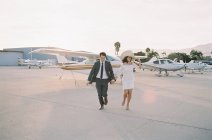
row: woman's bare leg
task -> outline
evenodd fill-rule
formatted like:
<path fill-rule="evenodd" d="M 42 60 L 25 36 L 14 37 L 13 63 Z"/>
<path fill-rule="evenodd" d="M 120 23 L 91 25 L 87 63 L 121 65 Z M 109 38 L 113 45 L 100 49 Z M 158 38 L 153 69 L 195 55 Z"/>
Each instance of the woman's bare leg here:
<path fill-rule="evenodd" d="M 126 98 L 127 98 L 128 90 L 124 90 L 123 99 L 122 106 L 126 105 L 125 104 Z"/>
<path fill-rule="evenodd" d="M 127 103 L 126 110 L 129 110 L 129 105 L 132 95 L 132 89 L 130 89 L 129 91 L 128 89 L 127 99 Z"/>

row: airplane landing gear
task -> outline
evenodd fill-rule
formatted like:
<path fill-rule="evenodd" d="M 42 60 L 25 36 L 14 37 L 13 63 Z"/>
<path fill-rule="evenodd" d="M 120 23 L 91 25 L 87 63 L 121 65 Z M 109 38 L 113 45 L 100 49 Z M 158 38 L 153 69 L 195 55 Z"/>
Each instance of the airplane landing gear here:
<path fill-rule="evenodd" d="M 183 77 L 185 75 L 183 74 L 176 74 L 180 77 Z"/>
<path fill-rule="evenodd" d="M 165 72 L 165 76 L 169 76 L 169 74 L 166 70 Z"/>

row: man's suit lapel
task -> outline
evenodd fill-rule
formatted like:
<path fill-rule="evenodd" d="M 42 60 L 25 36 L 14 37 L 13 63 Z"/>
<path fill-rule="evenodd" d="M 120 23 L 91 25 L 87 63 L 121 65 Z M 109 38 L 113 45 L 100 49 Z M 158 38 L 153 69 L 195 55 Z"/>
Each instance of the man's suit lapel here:
<path fill-rule="evenodd" d="M 108 63 L 109 62 L 105 61 L 105 69 L 107 73 L 108 71 Z"/>
<path fill-rule="evenodd" d="M 96 72 L 96 76 L 98 74 L 100 66 L 100 61 L 98 61 L 96 66 L 96 70 L 97 70 Z"/>
<path fill-rule="evenodd" d="M 98 74 L 100 67 L 100 61 L 98 61 L 96 65 L 96 76 Z M 105 63 L 105 68 L 107 75 L 109 74 L 108 71 L 109 73 L 108 66 L 109 64 L 106 60 Z"/>

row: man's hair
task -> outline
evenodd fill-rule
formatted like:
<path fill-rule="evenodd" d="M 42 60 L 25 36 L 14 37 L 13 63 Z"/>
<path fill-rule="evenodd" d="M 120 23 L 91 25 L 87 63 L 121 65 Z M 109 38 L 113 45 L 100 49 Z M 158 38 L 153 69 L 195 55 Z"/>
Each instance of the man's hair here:
<path fill-rule="evenodd" d="M 106 57 L 106 53 L 104 52 L 100 52 L 99 56 L 103 55 L 104 56 Z"/>

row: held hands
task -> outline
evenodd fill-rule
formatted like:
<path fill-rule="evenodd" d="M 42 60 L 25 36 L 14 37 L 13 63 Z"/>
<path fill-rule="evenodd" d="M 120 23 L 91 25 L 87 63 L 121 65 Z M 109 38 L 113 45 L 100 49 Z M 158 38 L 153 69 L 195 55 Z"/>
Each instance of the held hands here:
<path fill-rule="evenodd" d="M 87 86 L 92 84 L 92 82 L 91 81 L 87 81 L 86 86 L 87 84 Z M 117 80 L 112 80 L 111 79 L 110 84 L 114 84 L 116 81 Z"/>
<path fill-rule="evenodd" d="M 115 82 L 115 80 L 111 80 L 110 83 L 110 84 L 114 84 Z"/>
<path fill-rule="evenodd" d="M 93 82 L 89 81 L 85 84 L 87 85 L 91 85 L 92 83 Z"/>

